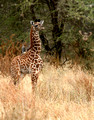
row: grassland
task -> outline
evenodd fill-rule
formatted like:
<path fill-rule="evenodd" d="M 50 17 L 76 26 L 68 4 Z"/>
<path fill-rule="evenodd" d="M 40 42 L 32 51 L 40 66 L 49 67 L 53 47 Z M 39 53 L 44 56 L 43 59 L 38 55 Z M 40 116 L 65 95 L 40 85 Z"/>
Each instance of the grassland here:
<path fill-rule="evenodd" d="M 86 71 L 83 71 L 79 66 L 75 66 L 71 68 L 68 66 L 55 68 L 54 66 L 49 64 L 50 63 L 45 63 L 43 69 L 40 74 L 38 81 L 37 87 L 36 88 L 36 92 L 35 105 L 32 104 L 31 84 L 30 75 L 26 75 L 24 79 L 20 81 L 20 83 L 16 86 L 9 84 L 10 80 L 11 80 L 10 76 L 5 77 L 7 76 L 0 75 L 0 120 L 94 120 L 94 77 Z"/>

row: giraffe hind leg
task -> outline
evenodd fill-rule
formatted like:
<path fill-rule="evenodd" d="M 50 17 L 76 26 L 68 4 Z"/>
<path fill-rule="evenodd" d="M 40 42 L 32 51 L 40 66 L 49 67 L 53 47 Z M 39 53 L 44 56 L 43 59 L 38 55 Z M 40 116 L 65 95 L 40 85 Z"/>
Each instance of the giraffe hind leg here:
<path fill-rule="evenodd" d="M 19 81 L 20 75 L 21 75 L 20 71 L 19 64 L 15 64 L 17 65 L 14 64 L 12 65 L 11 66 L 11 73 L 12 81 L 14 84 L 15 86 Z"/>
<path fill-rule="evenodd" d="M 15 71 L 15 75 L 12 76 L 12 81 L 14 84 L 15 85 L 19 83 L 19 81 L 20 75 L 18 71 Z"/>

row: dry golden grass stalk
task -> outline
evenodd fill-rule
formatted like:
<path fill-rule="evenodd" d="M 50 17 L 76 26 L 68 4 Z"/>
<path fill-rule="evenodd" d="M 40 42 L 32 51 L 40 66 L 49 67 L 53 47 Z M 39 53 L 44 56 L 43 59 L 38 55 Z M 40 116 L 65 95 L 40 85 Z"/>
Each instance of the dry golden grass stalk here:
<path fill-rule="evenodd" d="M 1 44 L 0 48 L 2 52 L 1 54 L 0 52 L 0 71 L 1 71 L 3 75 L 9 75 L 10 73 L 10 64 L 12 59 L 17 55 L 21 54 L 22 43 L 21 45 L 19 41 L 13 42 L 13 36 L 14 38 L 15 34 L 13 34 L 11 35 L 9 40 L 3 40 L 2 42 L 2 46 Z"/>
<path fill-rule="evenodd" d="M 55 120 L 93 120 L 94 118 L 94 76 L 90 75 L 87 71 L 83 71 L 80 67 L 75 67 L 71 69 L 67 67 L 62 68 L 60 67 L 56 68 L 48 63 L 44 63 L 44 67 L 42 71 L 38 80 L 37 89 L 36 87 L 36 92 L 35 107 L 32 106 L 31 82 L 30 77 L 28 74 L 22 81 L 20 81 L 19 85 L 15 86 L 14 85 L 10 85 L 9 82 L 11 78 L 9 76 L 7 77 L 0 76 L 0 107 L 1 111 L 0 115 L 0 119 L 5 120 Z"/>

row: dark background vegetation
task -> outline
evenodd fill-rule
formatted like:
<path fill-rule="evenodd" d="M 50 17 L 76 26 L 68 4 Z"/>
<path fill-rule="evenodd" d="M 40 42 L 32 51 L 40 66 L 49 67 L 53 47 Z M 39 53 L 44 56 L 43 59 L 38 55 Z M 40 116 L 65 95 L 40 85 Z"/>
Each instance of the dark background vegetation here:
<path fill-rule="evenodd" d="M 0 51 L 1 67 L 2 65 L 3 67 L 2 62 L 3 61 L 7 60 L 10 64 L 11 58 L 21 53 L 21 48 L 24 43 L 27 45 L 30 41 L 29 35 L 30 31 L 30 20 L 41 19 L 45 21 L 44 23 L 45 29 L 44 31 L 41 31 L 40 35 L 42 42 L 42 53 L 47 56 L 49 55 L 48 59 L 49 58 L 53 57 L 52 62 L 54 62 L 54 59 L 57 65 L 62 65 L 67 61 L 71 61 L 74 65 L 74 63 L 79 64 L 83 66 L 83 68 L 90 69 L 92 70 L 94 66 L 94 4 L 93 0 L 6 0 L 0 0 Z M 93 33 L 91 37 L 87 41 L 83 41 L 81 36 L 78 31 L 80 30 L 90 32 L 90 31 Z M 5 67 L 6 63 L 4 63 Z"/>

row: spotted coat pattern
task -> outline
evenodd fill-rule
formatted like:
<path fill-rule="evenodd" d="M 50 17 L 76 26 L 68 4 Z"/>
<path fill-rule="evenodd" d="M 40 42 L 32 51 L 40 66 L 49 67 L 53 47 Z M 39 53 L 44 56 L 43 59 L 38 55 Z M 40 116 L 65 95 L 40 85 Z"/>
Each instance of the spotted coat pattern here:
<path fill-rule="evenodd" d="M 19 79 L 22 73 L 22 75 L 28 74 L 31 74 L 32 87 L 35 87 L 36 82 L 37 84 L 38 75 L 41 69 L 42 69 L 43 63 L 43 62 L 40 56 L 41 48 L 41 41 L 39 35 L 39 31 L 43 28 L 42 26 L 43 22 L 41 23 L 42 22 L 38 22 L 34 23 L 33 21 L 31 28 L 30 36 L 31 44 L 30 49 L 26 52 L 25 53 L 15 57 L 12 61 L 11 64 L 11 75 L 14 80 L 15 81 L 13 81 L 15 85 L 18 81 L 19 83 Z"/>

